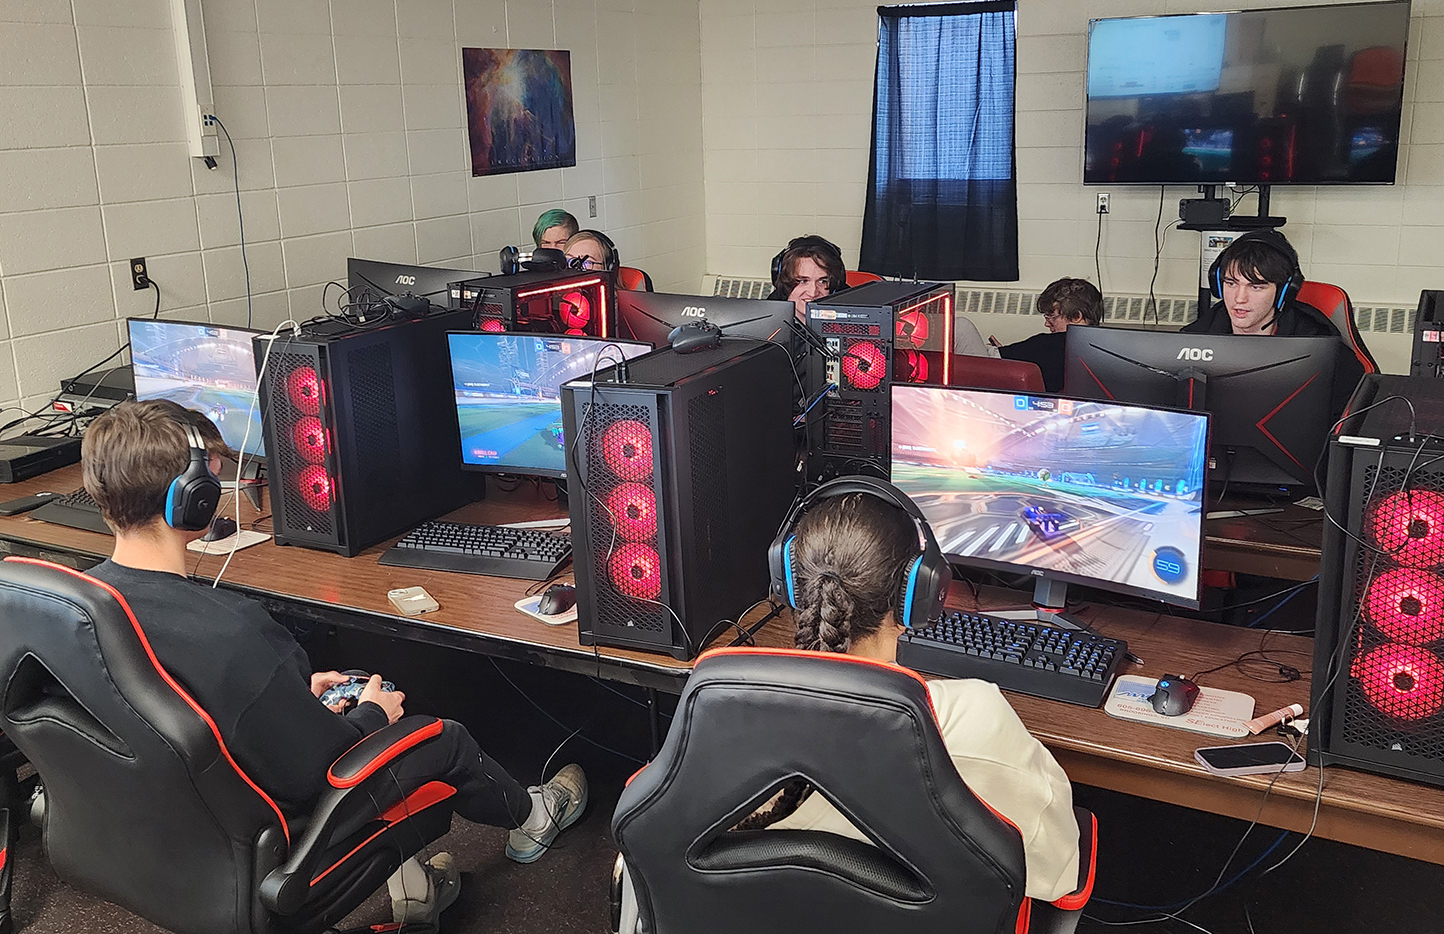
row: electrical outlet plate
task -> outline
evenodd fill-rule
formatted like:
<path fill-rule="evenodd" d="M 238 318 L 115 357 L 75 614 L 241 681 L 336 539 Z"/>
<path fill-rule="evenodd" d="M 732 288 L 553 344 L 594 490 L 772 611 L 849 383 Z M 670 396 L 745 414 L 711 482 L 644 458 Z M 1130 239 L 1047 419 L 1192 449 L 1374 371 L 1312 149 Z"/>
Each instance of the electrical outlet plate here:
<path fill-rule="evenodd" d="M 149 287 L 148 271 L 145 257 L 138 257 L 130 260 L 130 269 L 133 287 L 134 290 L 143 290 Z"/>
<path fill-rule="evenodd" d="M 1109 193 L 1101 192 L 1097 193 L 1096 212 L 1099 214 L 1106 214 L 1110 213 L 1110 197 Z"/>
<path fill-rule="evenodd" d="M 597 218 L 597 197 L 594 195 L 588 197 L 588 202 L 589 218 Z"/>

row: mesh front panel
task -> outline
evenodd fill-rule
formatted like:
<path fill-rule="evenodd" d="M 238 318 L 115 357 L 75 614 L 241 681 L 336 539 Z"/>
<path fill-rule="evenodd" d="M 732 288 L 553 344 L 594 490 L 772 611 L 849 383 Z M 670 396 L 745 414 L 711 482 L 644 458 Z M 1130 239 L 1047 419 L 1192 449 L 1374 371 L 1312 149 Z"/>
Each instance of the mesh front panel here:
<path fill-rule="evenodd" d="M 694 543 L 704 567 L 713 568 L 716 562 L 727 562 L 729 558 L 728 484 L 726 475 L 725 408 L 721 390 L 713 390 L 690 399 L 688 406 L 688 428 L 691 466 L 691 485 Z"/>
<path fill-rule="evenodd" d="M 364 462 L 385 464 L 386 458 L 396 455 L 400 450 L 391 345 L 382 343 L 348 354 L 348 385 L 351 393 L 352 427 L 355 445 Z"/>
<path fill-rule="evenodd" d="M 329 419 L 328 402 L 315 356 L 274 349 L 270 354 L 267 365 L 268 405 L 265 414 L 272 424 L 272 443 L 267 447 L 272 473 L 271 484 L 272 506 L 279 518 L 278 533 L 293 531 L 321 537 L 335 536 L 333 513 L 334 489 L 327 472 L 324 423 Z"/>
<path fill-rule="evenodd" d="M 1350 574 L 1351 592 L 1343 604 L 1345 628 L 1340 635 L 1334 721 L 1332 729 L 1340 751 L 1352 746 L 1351 754 L 1437 774 L 1444 761 L 1444 576 L 1444 472 L 1410 469 L 1412 457 L 1397 457 L 1365 466 L 1357 495 L 1364 500 L 1359 511 L 1365 545 L 1356 545 Z M 1328 677 L 1327 673 L 1315 671 L 1314 678 Z"/>
<path fill-rule="evenodd" d="M 572 494 L 585 496 L 588 521 L 588 549 L 595 585 L 597 626 L 639 630 L 654 633 L 670 633 L 671 619 L 667 608 L 666 573 L 658 545 L 659 492 L 655 464 L 651 414 L 646 407 L 598 403 L 587 406 L 580 429 L 586 450 L 585 489 Z"/>

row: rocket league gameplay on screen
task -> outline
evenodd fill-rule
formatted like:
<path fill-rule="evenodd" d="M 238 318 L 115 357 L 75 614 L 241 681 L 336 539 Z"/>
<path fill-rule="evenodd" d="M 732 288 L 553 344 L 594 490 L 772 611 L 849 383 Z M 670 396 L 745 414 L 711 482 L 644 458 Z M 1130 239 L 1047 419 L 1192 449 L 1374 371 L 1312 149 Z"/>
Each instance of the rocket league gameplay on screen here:
<path fill-rule="evenodd" d="M 518 334 L 456 333 L 448 334 L 463 464 L 527 473 L 563 474 L 565 468 L 560 387 L 570 380 L 589 377 L 604 347 L 600 366 L 604 368 L 624 356 L 629 359 L 650 351 L 650 345 L 579 337 Z"/>
<path fill-rule="evenodd" d="M 167 399 L 205 414 L 215 423 L 227 445 L 238 451 L 244 441 L 247 455 L 264 455 L 261 412 L 254 398 L 257 382 L 253 345 L 254 331 L 180 322 L 131 319 L 129 323 L 132 363 L 137 400 Z"/>
<path fill-rule="evenodd" d="M 899 385 L 893 388 L 892 431 L 892 479 L 924 512 L 944 552 L 967 562 L 991 562 L 1191 602 L 1197 599 L 1207 448 L 1207 414 L 999 392 Z"/>

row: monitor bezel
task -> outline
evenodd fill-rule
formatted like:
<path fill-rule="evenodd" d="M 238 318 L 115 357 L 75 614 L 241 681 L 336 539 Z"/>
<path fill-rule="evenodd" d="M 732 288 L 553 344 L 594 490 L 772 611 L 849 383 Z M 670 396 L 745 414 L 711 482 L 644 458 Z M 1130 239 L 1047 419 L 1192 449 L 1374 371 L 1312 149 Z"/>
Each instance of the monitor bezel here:
<path fill-rule="evenodd" d="M 595 342 L 604 345 L 634 345 L 644 349 L 643 353 L 653 352 L 652 344 L 634 339 L 618 339 L 578 335 L 508 331 L 499 333 L 470 330 L 452 330 L 446 332 L 447 364 L 452 397 L 453 422 L 458 429 L 458 460 L 462 471 L 518 476 L 531 476 L 552 479 L 565 479 L 567 475 L 564 467 L 560 470 L 541 468 L 472 464 L 465 461 L 461 446 L 459 412 L 454 402 L 455 380 L 451 350 L 451 336 L 456 335 L 472 337 L 501 338 L 565 339 Z M 613 364 L 596 370 L 598 376 L 609 371 Z M 562 404 L 558 398 L 558 410 L 560 414 Z M 565 465 L 565 450 L 562 457 Z"/>
<path fill-rule="evenodd" d="M 1403 149 L 1404 118 L 1403 107 L 1407 102 L 1409 63 L 1408 48 L 1411 29 L 1406 27 L 1403 46 L 1404 80 L 1400 102 L 1400 119 L 1396 134 L 1398 145 L 1392 179 L 1384 181 L 1327 180 L 1291 181 L 1261 181 L 1244 176 L 1215 181 L 1195 179 L 1147 180 L 1090 180 L 1087 173 L 1087 164 L 1090 96 L 1088 92 L 1088 73 L 1093 31 L 1096 23 L 1106 21 L 1152 19 L 1279 12 L 1306 12 L 1311 10 L 1377 6 L 1383 3 L 1403 3 L 1407 10 L 1406 21 L 1412 23 L 1412 0 L 1355 0 L 1347 3 L 1316 3 L 1297 6 L 1277 6 L 1196 11 L 1192 12 L 1144 14 L 1134 16 L 1090 17 L 1084 37 L 1084 63 L 1082 89 L 1083 129 L 1080 145 L 1081 179 L 1084 186 L 1128 186 L 1151 187 L 1172 185 L 1187 186 L 1263 186 L 1280 188 L 1354 186 L 1394 186 L 1400 184 L 1400 155 Z"/>
<path fill-rule="evenodd" d="M 205 322 L 143 316 L 131 316 L 126 318 L 127 330 L 127 345 L 131 350 L 132 381 L 134 378 L 134 357 L 133 324 L 140 323 L 215 328 L 249 334 L 253 337 L 270 333 L 265 330 L 238 325 L 223 324 L 207 321 Z M 238 457 L 266 459 L 267 455 L 264 429 L 258 437 L 259 452 L 235 451 Z M 263 407 L 259 396 L 260 386 L 259 369 L 257 368 L 257 388 L 252 391 L 253 403 L 256 412 L 262 415 L 262 426 L 264 427 Z M 251 351 L 253 369 L 257 367 L 253 342 L 246 342 Z M 138 401 L 143 401 L 137 388 L 134 398 Z"/>
<path fill-rule="evenodd" d="M 1208 482 L 1210 458 L 1205 455 L 1200 493 L 1198 553 L 1190 557 L 1195 561 L 1195 592 L 1191 600 L 1173 592 L 1152 590 L 1144 587 L 1104 580 L 1084 575 L 974 556 L 963 556 L 945 552 L 945 556 L 950 563 L 987 570 L 1028 575 L 1034 579 L 1043 578 L 1156 600 L 1172 605 L 1196 610 L 1200 608 Z M 1106 400 L 1088 399 L 1051 393 L 1039 393 L 964 387 L 947 387 L 916 384 L 895 384 L 892 388 L 891 409 L 898 405 L 896 391 L 930 390 L 951 393 L 977 393 L 1013 397 L 1024 395 L 1030 398 L 1064 400 L 1203 417 L 1205 421 L 1205 452 L 1211 450 L 1212 413 L 1179 408 L 1122 403 Z M 892 443 L 890 438 L 889 479 L 891 483 Z M 890 424 L 896 424 L 895 413 L 890 411 Z"/>

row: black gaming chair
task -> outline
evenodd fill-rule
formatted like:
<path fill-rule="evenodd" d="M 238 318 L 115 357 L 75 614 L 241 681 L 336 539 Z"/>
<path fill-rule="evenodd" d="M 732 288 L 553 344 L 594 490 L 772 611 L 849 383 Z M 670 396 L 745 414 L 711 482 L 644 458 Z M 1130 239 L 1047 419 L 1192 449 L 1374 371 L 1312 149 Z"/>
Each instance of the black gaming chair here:
<path fill-rule="evenodd" d="M 0 727 L 37 769 L 46 790 L 43 829 L 46 852 L 56 872 L 71 885 L 114 902 L 177 934 L 307 934 L 328 928 L 376 890 L 404 860 L 449 829 L 451 787 L 432 781 L 403 798 L 385 766 L 441 732 L 439 719 L 414 715 L 367 737 L 338 759 L 328 774 L 331 785 L 311 815 L 285 815 L 232 758 L 213 720 L 155 658 L 140 621 L 119 593 L 100 581 L 71 569 L 27 559 L 6 558 L 0 565 Z"/>
<path fill-rule="evenodd" d="M 625 928 L 655 934 L 925 932 L 1012 934 L 1072 929 L 1092 890 L 1095 821 L 1087 811 L 1078 811 L 1081 839 L 1079 890 L 1051 907 L 1025 899 L 1024 850 L 1018 830 L 967 790 L 942 743 L 925 683 L 915 673 L 896 666 L 842 655 L 761 649 L 724 649 L 703 655 L 686 685 L 664 746 L 655 760 L 632 778 L 613 816 L 613 831 L 632 889 Z M 730 831 L 789 779 L 804 777 L 878 845 L 819 831 Z"/>

